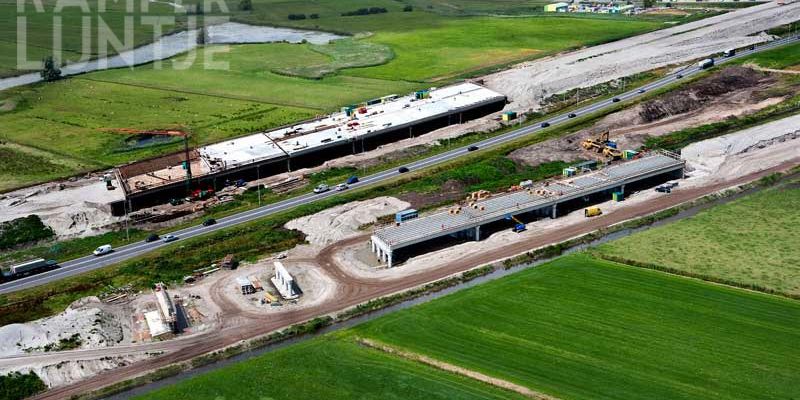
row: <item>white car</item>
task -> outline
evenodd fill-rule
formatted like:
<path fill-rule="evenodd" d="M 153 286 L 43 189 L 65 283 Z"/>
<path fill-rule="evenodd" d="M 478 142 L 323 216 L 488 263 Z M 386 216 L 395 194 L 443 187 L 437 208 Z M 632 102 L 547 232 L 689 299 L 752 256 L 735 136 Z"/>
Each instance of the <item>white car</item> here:
<path fill-rule="evenodd" d="M 329 186 L 326 184 L 319 184 L 318 186 L 313 189 L 313 192 L 318 194 L 321 193 L 325 192 L 329 190 Z"/>
<path fill-rule="evenodd" d="M 346 184 L 342 183 L 337 185 L 336 188 L 337 191 L 342 191 L 347 189 L 350 187 Z"/>
<path fill-rule="evenodd" d="M 100 246 L 93 251 L 94 256 L 99 256 L 107 254 L 113 251 L 113 249 L 111 245 L 107 244 L 105 245 Z"/>

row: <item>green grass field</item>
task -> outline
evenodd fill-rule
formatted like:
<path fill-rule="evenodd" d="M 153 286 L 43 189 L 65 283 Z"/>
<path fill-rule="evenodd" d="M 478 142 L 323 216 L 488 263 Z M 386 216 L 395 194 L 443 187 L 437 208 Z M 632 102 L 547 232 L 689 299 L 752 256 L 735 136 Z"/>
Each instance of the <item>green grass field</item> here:
<path fill-rule="evenodd" d="M 355 328 L 353 334 L 379 340 L 385 343 L 507 380 L 565 399 L 788 399 L 800 396 L 799 367 L 793 360 L 800 356 L 800 304 L 790 300 L 723 287 L 643 269 L 597 260 L 581 254 L 561 258 L 553 262 L 416 307 L 394 313 Z"/>
<path fill-rule="evenodd" d="M 800 65 L 800 43 L 795 43 L 771 50 L 748 56 L 736 61 L 736 62 L 741 64 L 754 63 L 764 68 L 783 69 L 789 67 Z"/>
<path fill-rule="evenodd" d="M 800 354 L 796 344 L 800 339 L 800 304 L 790 300 L 733 289 L 652 271 L 599 260 L 580 253 L 399 312 L 395 312 L 347 330 L 333 333 L 206 373 L 135 398 L 141 400 L 175 399 L 188 392 L 198 399 L 230 399 L 242 397 L 278 399 L 302 398 L 361 399 L 505 398 L 513 395 L 418 363 L 358 345 L 357 338 L 364 337 L 499 378 L 563 399 L 790 399 L 800 395 L 800 383 L 795 379 L 800 369 L 794 361 Z"/>
<path fill-rule="evenodd" d="M 162 62 L 160 69 L 151 65 L 92 73 L 51 84 L 38 84 L 0 92 L 0 121 L 6 129 L 0 132 L 0 140 L 45 156 L 56 168 L 22 174 L 0 171 L 0 190 L 120 164 L 179 150 L 180 143 L 172 142 L 142 148 L 129 145 L 127 136 L 108 131 L 115 128 L 153 129 L 182 128 L 192 132 L 192 145 L 200 145 L 293 122 L 334 110 L 343 105 L 392 93 L 402 94 L 434 83 L 424 81 L 443 79 L 435 84 L 446 84 L 449 78 L 479 69 L 582 45 L 595 43 L 654 29 L 661 24 L 625 19 L 570 18 L 569 30 L 560 18 L 446 18 L 427 12 L 391 13 L 362 17 L 330 17 L 338 24 L 360 31 L 373 29 L 374 36 L 325 46 L 280 44 L 214 46 Z M 207 56 L 228 66 L 223 69 L 206 69 Z M 21 163 L 29 156 L 18 151 L 11 156 Z M 172 68 L 187 60 L 195 60 L 188 69 Z M 286 74 L 324 76 L 320 79 L 306 79 Z"/>
<path fill-rule="evenodd" d="M 186 14 L 174 14 L 173 7 L 159 2 L 148 2 L 148 12 L 143 12 L 138 2 L 132 13 L 126 10 L 126 2 L 106 1 L 106 11 L 98 12 L 99 0 L 85 0 L 91 11 L 85 14 L 77 5 L 83 2 L 74 2 L 57 12 L 53 9 L 59 2 L 55 0 L 42 0 L 43 12 L 38 12 L 31 0 L 22 1 L 26 10 L 20 14 L 17 10 L 17 1 L 0 1 L 0 62 L 0 76 L 13 75 L 17 69 L 17 42 L 26 43 L 27 59 L 31 61 L 39 61 L 45 56 L 52 54 L 55 45 L 53 39 L 54 31 L 61 32 L 64 61 L 74 62 L 83 57 L 93 58 L 98 56 L 99 42 L 97 38 L 100 23 L 105 24 L 120 41 L 124 42 L 124 32 L 129 28 L 132 33 L 131 42 L 125 43 L 129 49 L 153 41 L 155 37 L 152 24 L 142 24 L 142 16 L 161 19 L 163 33 L 185 28 L 186 24 Z M 18 17 L 22 18 L 26 23 L 25 37 L 18 37 Z M 88 28 L 92 38 L 84 44 L 82 38 L 84 28 Z M 61 30 L 58 29 L 54 17 L 61 18 Z M 88 24 L 84 24 L 83 17 L 89 18 Z"/>
<path fill-rule="evenodd" d="M 440 371 L 412 362 L 392 357 L 381 352 L 363 347 L 350 340 L 339 339 L 333 334 L 286 348 L 209 373 L 192 378 L 180 384 L 160 389 L 152 393 L 135 397 L 135 399 L 175 399 L 183 397 L 190 390 L 193 399 L 204 400 L 230 400 L 243 398 L 280 400 L 303 399 L 444 399 L 523 399 L 524 397 L 462 377 Z"/>
<path fill-rule="evenodd" d="M 600 246 L 597 250 L 607 255 L 675 269 L 689 273 L 732 281 L 747 285 L 754 285 L 794 295 L 800 295 L 800 238 L 797 234 L 800 223 L 800 183 L 795 180 L 792 184 L 769 189 L 702 212 L 688 219 L 652 229 Z"/>

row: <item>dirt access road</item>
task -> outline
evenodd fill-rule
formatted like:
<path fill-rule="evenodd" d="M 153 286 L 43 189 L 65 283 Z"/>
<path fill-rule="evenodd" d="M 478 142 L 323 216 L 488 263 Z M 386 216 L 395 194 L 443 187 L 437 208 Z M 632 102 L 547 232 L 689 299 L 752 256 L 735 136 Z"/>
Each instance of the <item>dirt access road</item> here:
<path fill-rule="evenodd" d="M 337 312 L 374 298 L 398 292 L 501 259 L 513 256 L 536 248 L 553 244 L 621 222 L 651 214 L 728 188 L 750 182 L 775 172 L 784 171 L 796 166 L 800 157 L 772 168 L 706 186 L 676 190 L 671 195 L 660 197 L 638 205 L 585 221 L 585 223 L 572 226 L 498 248 L 493 251 L 455 260 L 451 263 L 410 276 L 392 280 L 384 279 L 356 278 L 350 275 L 334 261 L 335 252 L 366 239 L 366 234 L 338 242 L 324 248 L 315 260 L 336 282 L 339 289 L 334 301 L 305 309 L 277 314 L 266 315 L 244 310 L 220 296 L 215 299 L 223 309 L 224 318 L 219 330 L 194 337 L 189 340 L 180 340 L 167 344 L 168 353 L 129 366 L 105 372 L 75 384 L 50 390 L 35 397 L 37 399 L 62 399 L 92 391 L 122 381 L 235 344 L 239 341 L 256 337 L 319 316 Z"/>

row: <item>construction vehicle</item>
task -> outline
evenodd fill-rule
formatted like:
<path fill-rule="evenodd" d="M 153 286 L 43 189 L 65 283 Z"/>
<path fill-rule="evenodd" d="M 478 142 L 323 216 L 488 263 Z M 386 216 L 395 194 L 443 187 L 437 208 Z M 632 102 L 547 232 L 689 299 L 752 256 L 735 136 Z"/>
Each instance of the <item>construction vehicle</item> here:
<path fill-rule="evenodd" d="M 701 69 L 706 69 L 712 67 L 715 63 L 713 58 L 708 58 L 698 62 L 698 67 Z"/>
<path fill-rule="evenodd" d="M 510 215 L 506 215 L 506 219 L 514 221 L 515 223 L 514 227 L 512 229 L 513 232 L 518 233 L 522 232 L 526 230 L 526 225 L 520 220 L 514 216 L 509 214 Z"/>
<path fill-rule="evenodd" d="M 589 207 L 584 210 L 584 213 L 585 217 L 592 217 L 602 215 L 602 211 L 599 207 L 593 206 L 594 207 Z"/>
<path fill-rule="evenodd" d="M 8 271 L 2 271 L 0 274 L 0 282 L 14 279 L 33 274 L 39 273 L 49 269 L 58 268 L 58 263 L 54 260 L 48 260 L 41 258 L 37 259 L 31 260 L 20 264 L 10 266 Z"/>
<path fill-rule="evenodd" d="M 601 154 L 611 159 L 618 159 L 622 157 L 623 153 L 617 149 L 617 143 L 609 139 L 610 131 L 606 130 L 597 136 L 592 138 L 585 139 L 581 144 L 582 147 L 587 150 L 592 150 Z"/>
<path fill-rule="evenodd" d="M 588 150 L 592 150 L 598 152 L 602 152 L 604 148 L 606 148 L 609 138 L 610 131 L 608 129 L 595 137 L 585 139 L 581 144 L 584 149 Z"/>
<path fill-rule="evenodd" d="M 623 154 L 622 151 L 612 147 L 606 147 L 602 150 L 602 154 L 607 157 L 613 159 L 617 159 L 621 158 Z"/>

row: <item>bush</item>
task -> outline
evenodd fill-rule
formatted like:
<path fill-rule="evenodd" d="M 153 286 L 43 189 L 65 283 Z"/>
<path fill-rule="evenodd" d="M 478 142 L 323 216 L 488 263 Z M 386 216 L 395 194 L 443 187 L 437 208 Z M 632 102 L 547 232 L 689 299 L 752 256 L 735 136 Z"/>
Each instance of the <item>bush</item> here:
<path fill-rule="evenodd" d="M 403 8 L 403 12 L 409 12 L 413 11 L 413 6 L 409 5 L 407 5 Z"/>
<path fill-rule="evenodd" d="M 43 69 L 40 73 L 42 79 L 46 82 L 50 82 L 55 81 L 61 78 L 61 70 L 57 65 L 55 59 L 51 56 L 47 56 L 43 61 Z"/>
<path fill-rule="evenodd" d="M 374 14 L 385 13 L 389 11 L 385 8 L 379 7 L 372 7 L 368 8 L 361 8 L 355 11 L 344 12 L 340 14 L 343 16 L 360 16 Z"/>
<path fill-rule="evenodd" d="M 311 19 L 319 19 L 319 14 L 313 13 L 315 14 L 310 14 L 309 17 Z"/>
<path fill-rule="evenodd" d="M 252 6 L 252 1 L 250 0 L 241 0 L 239 4 L 239 9 L 243 11 L 252 11 L 253 7 Z"/>
<path fill-rule="evenodd" d="M 289 14 L 288 17 L 289 20 L 304 20 L 306 19 L 306 15 L 304 14 Z"/>
<path fill-rule="evenodd" d="M 7 249 L 18 245 L 27 244 L 41 240 L 50 238 L 54 236 L 54 231 L 49 227 L 45 225 L 37 215 L 29 215 L 28 217 L 24 217 L 0 223 L 0 249 Z"/>
<path fill-rule="evenodd" d="M 43 382 L 35 373 L 31 372 L 24 374 L 18 372 L 14 372 L 7 375 L 0 375 L 0 399 L 17 400 L 27 398 L 45 390 L 46 386 Z"/>

